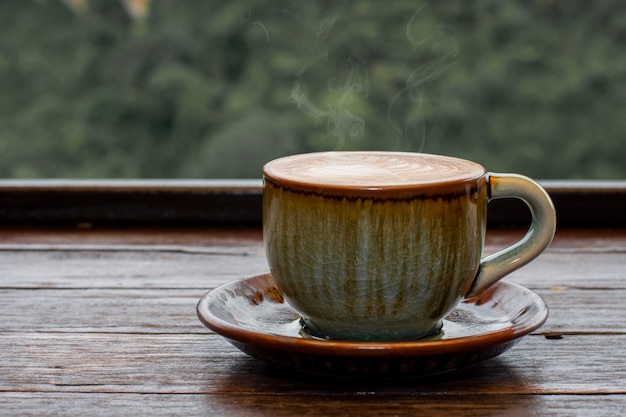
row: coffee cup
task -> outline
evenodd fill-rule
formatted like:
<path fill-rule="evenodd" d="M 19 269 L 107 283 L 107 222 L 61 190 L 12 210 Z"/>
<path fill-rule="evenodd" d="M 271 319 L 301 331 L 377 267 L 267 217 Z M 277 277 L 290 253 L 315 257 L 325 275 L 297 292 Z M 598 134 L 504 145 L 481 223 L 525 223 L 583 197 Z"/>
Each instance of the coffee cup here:
<path fill-rule="evenodd" d="M 266 256 L 273 277 L 288 303 L 301 317 L 303 330 L 316 337 L 339 340 L 374 341 L 400 341 L 421 339 L 439 332 L 444 318 L 463 300 L 478 295 L 506 275 L 534 259 L 550 244 L 555 232 L 556 218 L 554 207 L 547 193 L 534 181 L 521 175 L 490 173 L 477 163 L 457 158 L 419 153 L 340 151 L 293 155 L 271 161 L 264 165 L 263 228 Z M 500 198 L 520 198 L 527 204 L 532 215 L 532 224 L 521 241 L 488 256 L 482 256 L 486 227 L 488 200 Z"/>

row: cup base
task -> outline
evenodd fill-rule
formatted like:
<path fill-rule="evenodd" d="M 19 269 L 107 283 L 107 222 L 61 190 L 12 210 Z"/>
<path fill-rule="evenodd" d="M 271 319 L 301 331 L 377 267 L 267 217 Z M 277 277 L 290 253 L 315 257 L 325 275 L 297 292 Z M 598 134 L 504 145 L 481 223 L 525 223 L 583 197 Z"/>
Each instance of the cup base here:
<path fill-rule="evenodd" d="M 386 329 L 379 328 L 375 329 L 361 329 L 357 328 L 349 329 L 343 329 L 338 332 L 321 331 L 310 320 L 300 317 L 300 334 L 304 337 L 308 337 L 326 340 L 348 341 L 371 342 L 402 342 L 436 338 L 442 333 L 443 320 L 439 320 L 431 329 L 424 331 L 408 330 Z"/>

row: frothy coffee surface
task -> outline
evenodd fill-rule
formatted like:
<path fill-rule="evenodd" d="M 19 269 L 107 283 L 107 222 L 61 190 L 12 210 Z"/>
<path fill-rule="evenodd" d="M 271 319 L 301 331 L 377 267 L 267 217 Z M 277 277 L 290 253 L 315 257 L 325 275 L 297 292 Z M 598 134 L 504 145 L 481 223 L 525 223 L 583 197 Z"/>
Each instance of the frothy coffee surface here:
<path fill-rule="evenodd" d="M 393 152 L 358 152 L 340 151 L 303 154 L 290 156 L 278 159 L 265 165 L 265 175 L 278 181 L 283 180 L 303 184 L 336 187 L 380 188 L 427 185 L 464 180 L 481 176 L 485 171 L 482 166 L 473 162 L 451 157 L 417 153 Z"/>

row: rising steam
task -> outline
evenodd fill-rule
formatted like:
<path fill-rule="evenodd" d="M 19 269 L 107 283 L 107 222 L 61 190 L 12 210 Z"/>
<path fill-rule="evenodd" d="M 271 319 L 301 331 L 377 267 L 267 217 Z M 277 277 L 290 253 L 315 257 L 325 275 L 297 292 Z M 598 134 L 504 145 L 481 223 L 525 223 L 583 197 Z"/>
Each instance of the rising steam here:
<path fill-rule="evenodd" d="M 403 88 L 399 91 L 388 106 L 387 113 L 389 137 L 395 144 L 396 149 L 407 147 L 420 151 L 423 149 L 426 137 L 426 124 L 424 114 L 424 102 L 425 98 L 423 88 L 425 84 L 438 78 L 444 74 L 452 64 L 451 59 L 459 54 L 458 45 L 453 37 L 448 34 L 445 26 L 441 25 L 434 28 L 424 28 L 417 24 L 416 20 L 427 4 L 423 4 L 409 19 L 405 28 L 405 35 L 411 47 L 411 56 L 428 49 L 435 57 L 429 61 L 414 68 L 408 77 Z"/>
<path fill-rule="evenodd" d="M 297 108 L 313 118 L 318 125 L 322 123 L 326 124 L 326 141 L 335 145 L 337 149 L 341 148 L 349 141 L 353 141 L 363 136 L 365 129 L 365 121 L 352 111 L 355 99 L 360 95 L 366 97 L 370 90 L 369 76 L 365 65 L 356 58 L 351 56 L 347 57 L 344 64 L 344 68 L 340 71 L 339 76 L 331 78 L 326 85 L 328 96 L 327 100 L 328 104 L 323 107 L 314 103 L 308 91 L 304 78 L 305 73 L 320 60 L 328 61 L 328 51 L 315 57 L 298 72 L 290 93 L 291 100 L 296 104 Z"/>
<path fill-rule="evenodd" d="M 401 88 L 391 100 L 387 108 L 388 135 L 389 145 L 396 149 L 422 150 L 426 136 L 426 126 L 424 114 L 425 99 L 424 85 L 442 76 L 452 64 L 450 60 L 458 54 L 458 45 L 445 26 L 422 25 L 418 22 L 420 14 L 428 4 L 424 4 L 412 15 L 404 28 L 407 45 L 408 57 L 404 63 L 409 75 Z M 320 70 L 322 64 L 329 65 L 330 52 L 326 49 L 309 60 L 297 73 L 291 89 L 290 99 L 302 112 L 311 117 L 318 126 L 325 125 L 325 143 L 336 149 L 340 149 L 361 139 L 365 133 L 365 120 L 358 116 L 358 103 L 367 97 L 371 89 L 368 64 L 356 54 L 345 57 L 338 75 L 329 79 L 322 94 L 317 91 L 315 97 L 311 94 L 306 82 L 306 74 L 315 68 Z M 317 25 L 301 23 L 315 35 L 318 43 L 330 36 L 338 17 L 335 15 L 324 19 Z M 422 60 L 428 55 L 427 61 L 413 67 L 409 66 L 409 62 Z"/>

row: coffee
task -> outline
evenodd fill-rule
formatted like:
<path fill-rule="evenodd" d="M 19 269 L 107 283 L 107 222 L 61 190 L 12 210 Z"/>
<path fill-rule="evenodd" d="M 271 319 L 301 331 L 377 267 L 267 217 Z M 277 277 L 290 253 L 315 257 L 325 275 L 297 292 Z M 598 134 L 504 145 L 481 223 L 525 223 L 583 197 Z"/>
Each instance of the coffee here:
<path fill-rule="evenodd" d="M 265 168 L 266 179 L 278 180 L 286 186 L 305 189 L 318 189 L 322 187 L 326 190 L 336 188 L 354 187 L 375 193 L 387 187 L 396 188 L 408 187 L 412 188 L 448 182 L 456 182 L 479 177 L 485 174 L 485 169 L 479 164 L 461 159 L 427 154 L 392 152 L 324 152 L 298 155 L 275 160 L 267 164 Z"/>

